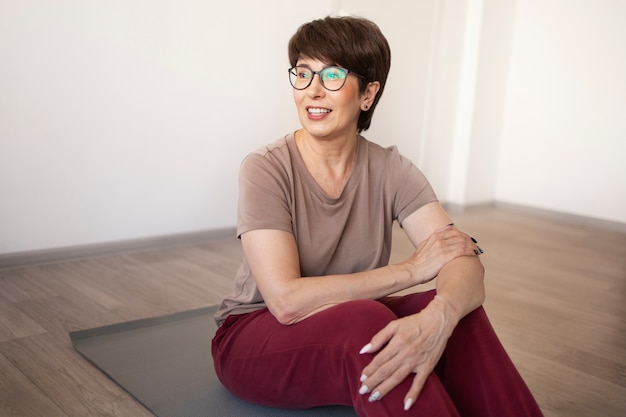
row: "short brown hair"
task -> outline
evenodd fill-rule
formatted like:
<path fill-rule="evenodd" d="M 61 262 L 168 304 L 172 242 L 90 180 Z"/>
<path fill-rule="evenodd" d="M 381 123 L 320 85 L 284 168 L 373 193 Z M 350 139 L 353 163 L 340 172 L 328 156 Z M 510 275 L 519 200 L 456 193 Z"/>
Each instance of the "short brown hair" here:
<path fill-rule="evenodd" d="M 375 108 L 382 94 L 390 67 L 391 55 L 389 44 L 377 25 L 369 20 L 358 17 L 329 17 L 323 19 L 315 20 L 300 26 L 289 42 L 288 51 L 291 66 L 295 66 L 299 58 L 304 57 L 318 60 L 341 66 L 365 78 L 359 78 L 360 90 L 364 92 L 368 83 L 374 81 L 380 82 L 380 88 L 369 110 L 361 112 L 357 126 L 358 132 L 369 129 Z"/>

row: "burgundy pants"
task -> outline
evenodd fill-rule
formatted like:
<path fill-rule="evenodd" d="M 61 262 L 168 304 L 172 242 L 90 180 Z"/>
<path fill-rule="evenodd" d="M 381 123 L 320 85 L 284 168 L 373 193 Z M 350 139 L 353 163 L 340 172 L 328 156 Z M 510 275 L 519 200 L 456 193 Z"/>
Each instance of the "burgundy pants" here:
<path fill-rule="evenodd" d="M 403 409 L 405 396 L 413 379 L 411 375 L 382 399 L 372 403 L 368 402 L 369 394 L 359 395 L 361 370 L 371 361 L 373 355 L 360 355 L 359 350 L 381 329 L 391 320 L 421 311 L 434 296 L 434 291 L 398 297 L 387 297 L 378 301 L 362 300 L 347 302 L 321 312 L 296 324 L 288 326 L 282 325 L 265 309 L 244 315 L 228 317 L 214 337 L 212 350 L 216 372 L 223 385 L 237 396 L 250 402 L 266 406 L 298 409 L 326 405 L 346 405 L 354 407 L 358 416 L 367 417 L 404 416 L 447 417 L 455 416 L 480 417 L 543 416 L 530 392 L 499 341 L 482 307 L 469 314 L 457 325 L 435 370 L 429 377 L 418 399 L 408 412 Z"/>

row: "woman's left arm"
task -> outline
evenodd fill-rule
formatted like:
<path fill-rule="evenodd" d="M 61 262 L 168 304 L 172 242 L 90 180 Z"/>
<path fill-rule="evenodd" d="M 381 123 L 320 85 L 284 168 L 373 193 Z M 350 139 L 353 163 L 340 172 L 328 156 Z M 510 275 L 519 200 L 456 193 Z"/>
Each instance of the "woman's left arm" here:
<path fill-rule="evenodd" d="M 456 313 L 456 322 L 482 304 L 485 298 L 484 281 L 484 269 L 478 256 L 457 258 L 442 268 L 436 280 L 436 287 L 437 295 L 449 303 L 449 307 Z M 427 204 L 407 217 L 402 224 L 405 231 L 412 243 L 416 246 L 428 237 L 437 228 L 453 223 L 451 219 L 439 203 L 435 202 Z"/>
<path fill-rule="evenodd" d="M 416 314 L 393 321 L 372 338 L 371 342 L 361 352 L 366 353 L 376 353 L 372 361 L 363 371 L 361 394 L 369 394 L 370 401 L 378 400 L 402 381 L 411 373 L 415 373 L 412 386 L 405 398 L 405 409 L 411 408 L 428 377 L 441 357 L 449 337 L 460 320 L 483 303 L 485 296 L 484 283 L 484 269 L 478 256 L 466 256 L 453 259 L 441 269 L 436 279 L 436 296 L 425 309 Z M 416 247 L 435 230 L 452 223 L 451 219 L 439 203 L 431 203 L 424 206 L 406 218 L 402 225 L 409 238 Z"/>

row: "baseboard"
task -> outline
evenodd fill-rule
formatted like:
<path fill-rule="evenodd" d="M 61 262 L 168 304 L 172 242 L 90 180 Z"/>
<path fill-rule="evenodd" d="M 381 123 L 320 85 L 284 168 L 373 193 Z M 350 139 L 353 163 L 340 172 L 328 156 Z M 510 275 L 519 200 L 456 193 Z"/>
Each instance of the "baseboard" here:
<path fill-rule="evenodd" d="M 114 242 L 93 244 L 43 250 L 0 255 L 0 270 L 4 270 L 48 263 L 59 262 L 91 257 L 141 251 L 220 240 L 236 237 L 236 228 L 227 228 L 210 230 Z M 494 201 L 485 203 L 466 205 L 441 202 L 445 209 L 450 213 L 489 209 L 498 209 L 517 212 L 533 216 L 540 216 L 584 226 L 595 227 L 620 233 L 626 233 L 626 224 L 618 222 L 577 215 L 510 203 Z"/>
<path fill-rule="evenodd" d="M 472 211 L 490 209 L 497 209 L 515 212 L 522 214 L 547 218 L 572 224 L 593 227 L 605 230 L 609 230 L 621 233 L 626 233 L 626 223 L 601 219 L 546 209 L 512 203 L 496 201 L 465 205 L 442 202 L 442 206 L 451 214 Z"/>
<path fill-rule="evenodd" d="M 177 246 L 195 244 L 232 238 L 236 237 L 236 227 L 185 233 L 104 243 L 91 244 L 16 253 L 0 254 L 0 270 L 4 270 L 50 263 L 123 253 L 145 251 Z"/>

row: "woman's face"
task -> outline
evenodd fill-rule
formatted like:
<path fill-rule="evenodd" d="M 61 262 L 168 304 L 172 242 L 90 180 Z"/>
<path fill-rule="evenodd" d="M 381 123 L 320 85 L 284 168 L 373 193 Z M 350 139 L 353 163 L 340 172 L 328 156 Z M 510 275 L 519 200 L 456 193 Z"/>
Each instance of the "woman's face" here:
<path fill-rule="evenodd" d="M 355 135 L 359 116 L 363 105 L 371 102 L 366 100 L 367 93 L 361 94 L 359 90 L 359 81 L 356 76 L 349 74 L 343 87 L 336 91 L 329 91 L 322 86 L 318 74 L 313 77 L 312 83 L 304 90 L 293 89 L 294 100 L 297 108 L 299 119 L 304 130 L 313 137 L 329 139 L 346 135 L 351 137 Z M 297 65 L 309 66 L 313 71 L 318 71 L 330 65 L 321 61 L 304 58 L 298 60 Z"/>

